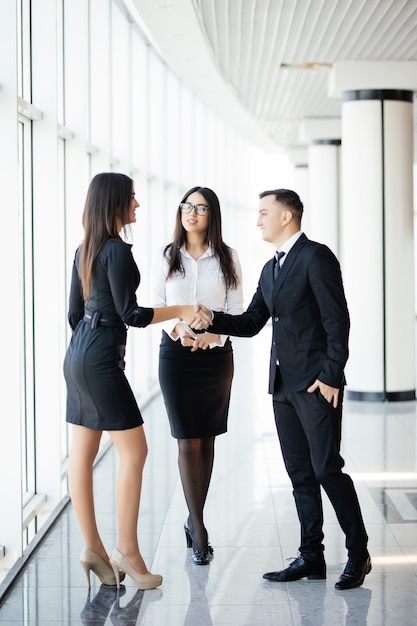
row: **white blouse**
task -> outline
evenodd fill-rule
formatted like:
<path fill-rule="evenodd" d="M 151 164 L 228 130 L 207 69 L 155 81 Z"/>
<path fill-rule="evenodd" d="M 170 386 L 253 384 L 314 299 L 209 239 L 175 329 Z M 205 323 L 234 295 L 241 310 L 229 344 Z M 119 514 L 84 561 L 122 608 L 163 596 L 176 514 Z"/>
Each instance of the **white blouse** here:
<path fill-rule="evenodd" d="M 184 276 L 178 274 L 166 279 L 168 272 L 168 262 L 163 253 L 165 247 L 159 250 L 152 265 L 151 276 L 151 298 L 152 306 L 157 307 L 187 304 L 202 304 L 215 311 L 225 312 L 235 315 L 243 312 L 242 272 L 240 262 L 236 251 L 231 249 L 233 261 L 235 265 L 238 284 L 236 288 L 226 288 L 219 262 L 210 247 L 199 259 L 195 260 L 183 246 L 180 251 L 185 272 Z M 175 326 L 181 320 L 177 319 L 163 323 L 162 327 L 173 340 L 178 340 L 178 335 L 174 331 Z M 209 347 L 223 346 L 228 336 L 222 334 L 217 342 L 213 342 Z"/>

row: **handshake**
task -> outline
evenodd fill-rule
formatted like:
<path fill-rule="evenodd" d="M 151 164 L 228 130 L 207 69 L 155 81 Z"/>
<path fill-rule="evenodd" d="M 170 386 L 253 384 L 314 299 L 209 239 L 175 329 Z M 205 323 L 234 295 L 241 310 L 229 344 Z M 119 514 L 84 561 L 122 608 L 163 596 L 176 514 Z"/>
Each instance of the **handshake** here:
<path fill-rule="evenodd" d="M 192 308 L 194 309 L 192 318 L 187 320 L 188 325 L 192 328 L 196 330 L 200 330 L 206 328 L 212 324 L 212 311 L 205 306 L 201 304 L 197 304 Z"/>
<path fill-rule="evenodd" d="M 200 303 L 195 305 L 184 305 L 182 308 L 182 321 L 176 325 L 175 330 L 181 342 L 184 347 L 191 347 L 193 352 L 200 348 L 204 350 L 217 340 L 219 336 L 208 332 L 201 334 L 196 334 L 193 330 L 198 330 L 207 329 L 212 323 L 212 311 Z"/>
<path fill-rule="evenodd" d="M 184 305 L 180 307 L 181 314 L 179 316 L 189 327 L 198 330 L 205 329 L 212 324 L 212 311 L 200 303 L 195 305 Z"/>

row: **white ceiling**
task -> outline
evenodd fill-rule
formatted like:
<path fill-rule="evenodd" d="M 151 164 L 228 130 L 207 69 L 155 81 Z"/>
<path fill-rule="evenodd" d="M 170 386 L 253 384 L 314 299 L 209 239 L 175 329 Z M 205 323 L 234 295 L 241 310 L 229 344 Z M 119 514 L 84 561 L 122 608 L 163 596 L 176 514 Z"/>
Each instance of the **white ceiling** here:
<path fill-rule="evenodd" d="M 125 0 L 126 5 L 147 36 L 176 75 L 205 102 L 228 119 L 252 140 L 270 150 L 287 150 L 302 145 L 300 126 L 306 120 L 341 118 L 341 99 L 328 97 L 328 76 L 335 61 L 417 61 L 417 0 Z M 414 98 L 414 119 L 417 120 L 417 106 Z"/>

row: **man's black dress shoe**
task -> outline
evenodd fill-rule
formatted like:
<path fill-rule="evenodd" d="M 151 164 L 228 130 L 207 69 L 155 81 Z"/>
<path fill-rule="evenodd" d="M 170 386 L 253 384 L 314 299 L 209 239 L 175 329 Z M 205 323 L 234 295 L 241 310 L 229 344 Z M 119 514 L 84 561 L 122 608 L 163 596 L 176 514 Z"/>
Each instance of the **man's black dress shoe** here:
<path fill-rule="evenodd" d="M 369 554 L 368 557 L 364 559 L 353 559 L 349 558 L 344 570 L 339 579 L 335 584 L 335 588 L 341 590 L 349 589 L 358 587 L 362 585 L 365 577 L 372 569 L 372 563 Z"/>
<path fill-rule="evenodd" d="M 326 578 L 326 565 L 324 560 L 316 561 L 307 561 L 302 556 L 298 556 L 286 569 L 279 571 L 266 573 L 262 576 L 267 580 L 277 582 L 286 582 L 298 580 L 305 577 L 310 580 L 318 580 Z"/>

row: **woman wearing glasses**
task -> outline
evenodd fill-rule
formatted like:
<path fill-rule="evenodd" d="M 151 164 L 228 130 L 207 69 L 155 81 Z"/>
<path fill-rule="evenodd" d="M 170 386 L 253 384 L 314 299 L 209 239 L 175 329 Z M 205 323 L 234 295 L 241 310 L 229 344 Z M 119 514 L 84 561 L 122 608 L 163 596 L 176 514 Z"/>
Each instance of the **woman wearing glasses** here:
<path fill-rule="evenodd" d="M 200 351 L 193 347 L 196 334 L 187 324 L 178 319 L 163 326 L 159 363 L 159 379 L 169 419 L 172 436 L 178 440 L 178 461 L 181 480 L 189 514 L 184 527 L 187 545 L 193 548 L 193 561 L 200 565 L 208 565 L 213 553 L 204 523 L 203 513 L 213 467 L 215 437 L 227 431 L 227 421 L 233 370 L 233 354 L 230 339 L 226 336 L 205 332 Z M 193 186 L 183 197 L 177 211 L 173 241 L 160 251 L 153 267 L 154 306 L 169 306 L 187 302 L 204 304 L 214 310 L 237 314 L 243 311 L 241 268 L 237 253 L 222 241 L 221 212 L 218 197 L 210 188 Z"/>

